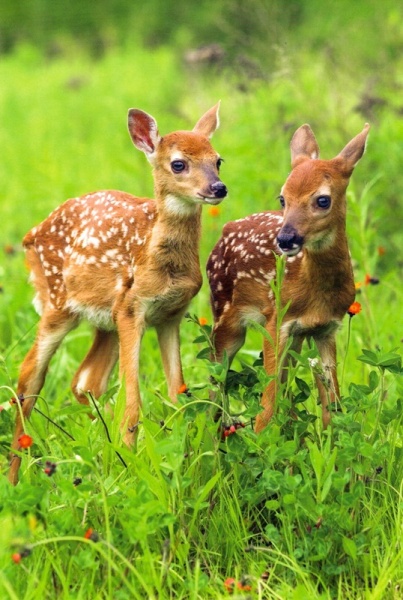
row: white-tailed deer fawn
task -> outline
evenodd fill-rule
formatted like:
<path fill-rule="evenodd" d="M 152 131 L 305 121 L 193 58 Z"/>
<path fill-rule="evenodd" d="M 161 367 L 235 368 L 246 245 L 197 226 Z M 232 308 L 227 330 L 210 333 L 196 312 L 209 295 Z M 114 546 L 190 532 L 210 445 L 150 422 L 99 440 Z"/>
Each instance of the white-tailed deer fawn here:
<path fill-rule="evenodd" d="M 346 233 L 346 191 L 353 169 L 363 154 L 369 128 L 368 124 L 333 160 L 319 160 L 319 149 L 311 127 L 304 125 L 294 133 L 291 143 L 292 170 L 281 191 L 280 203 L 284 210 L 257 214 L 226 224 L 222 236 L 210 255 L 207 266 L 214 317 L 213 339 L 216 360 L 221 360 L 225 351 L 230 361 L 244 343 L 248 320 L 260 322 L 270 335 L 275 347 L 268 340 L 264 340 L 264 365 L 268 375 L 276 375 L 262 394 L 263 411 L 257 416 L 256 431 L 262 430 L 268 423 L 274 413 L 276 396 L 287 360 L 281 361 L 288 339 L 292 336 L 292 348 L 298 353 L 304 340 L 312 338 L 316 343 L 321 358 L 323 370 L 316 378 L 322 409 L 323 426 L 327 426 L 330 420 L 330 406 L 339 396 L 336 368 L 335 332 L 354 299 L 355 289 Z M 277 311 L 270 282 L 277 276 L 275 254 L 286 255 L 285 272 L 281 289 L 281 306 L 290 305 L 278 331 Z"/>
<path fill-rule="evenodd" d="M 179 131 L 160 137 L 155 119 L 141 110 L 129 110 L 128 121 L 129 131 L 134 145 L 145 153 L 153 168 L 156 200 L 140 198 L 118 191 L 101 191 L 67 201 L 53 212 L 44 222 L 30 231 L 23 240 L 32 280 L 37 291 L 34 304 L 41 317 L 35 342 L 22 364 L 17 391 L 21 398 L 23 417 L 28 418 L 44 382 L 48 364 L 66 334 L 83 318 L 95 325 L 95 338 L 91 348 L 73 379 L 72 389 L 79 402 L 88 404 L 86 391 L 98 397 L 106 391 L 109 376 L 119 356 L 121 376 L 126 380 L 126 409 L 121 427 L 125 443 L 133 444 L 139 417 L 140 396 L 138 378 L 140 343 L 146 327 L 153 325 L 156 329 L 170 398 L 174 401 L 183 382 L 179 343 L 179 323 L 190 301 L 198 292 L 202 283 L 199 261 L 199 245 L 202 204 L 219 204 L 228 192 L 219 177 L 220 157 L 208 141 L 219 125 L 218 104 L 201 117 L 192 131 Z M 21 458 L 13 452 L 9 480 L 16 484 Z M 19 438 L 23 431 L 23 423 L 18 411 L 12 451 L 19 450 Z"/>

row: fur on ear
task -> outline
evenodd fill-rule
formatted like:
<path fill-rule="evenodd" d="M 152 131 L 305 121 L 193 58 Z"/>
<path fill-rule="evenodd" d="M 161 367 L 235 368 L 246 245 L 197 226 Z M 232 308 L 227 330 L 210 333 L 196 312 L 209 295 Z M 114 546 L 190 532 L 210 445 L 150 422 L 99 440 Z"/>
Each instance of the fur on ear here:
<path fill-rule="evenodd" d="M 219 126 L 219 113 L 220 101 L 205 113 L 198 121 L 193 129 L 193 132 L 197 133 L 207 138 L 211 138 L 213 134 Z"/>
<path fill-rule="evenodd" d="M 347 173 L 351 174 L 355 166 L 364 154 L 365 149 L 370 126 L 367 122 L 361 132 L 351 140 L 337 156 L 336 159 L 342 159 L 344 168 Z"/>
<path fill-rule="evenodd" d="M 128 113 L 128 127 L 131 138 L 134 144 L 137 148 L 145 153 L 149 159 L 155 152 L 161 139 L 158 132 L 158 127 L 154 118 L 150 115 L 139 109 L 130 109 Z"/>
<path fill-rule="evenodd" d="M 296 130 L 290 143 L 291 155 L 291 164 L 293 168 L 303 161 L 309 159 L 317 159 L 319 156 L 319 147 L 315 137 L 311 128 L 308 124 L 304 124 Z"/>

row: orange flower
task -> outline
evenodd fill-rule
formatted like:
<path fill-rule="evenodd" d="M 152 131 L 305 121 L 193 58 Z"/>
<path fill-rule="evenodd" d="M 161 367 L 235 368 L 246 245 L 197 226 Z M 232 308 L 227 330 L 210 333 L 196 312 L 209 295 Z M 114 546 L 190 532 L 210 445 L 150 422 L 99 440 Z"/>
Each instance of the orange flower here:
<path fill-rule="evenodd" d="M 234 578 L 227 578 L 224 582 L 224 587 L 227 592 L 231 594 L 233 593 L 235 586 L 236 582 Z"/>
<path fill-rule="evenodd" d="M 203 317 L 200 317 L 199 320 L 199 324 L 202 326 L 207 325 L 208 321 L 207 318 Z"/>
<path fill-rule="evenodd" d="M 179 388 L 177 393 L 180 394 L 185 393 L 187 391 L 187 387 L 185 383 L 183 384 L 179 387 Z"/>
<path fill-rule="evenodd" d="M 23 433 L 18 439 L 18 441 L 20 448 L 28 448 L 32 446 L 33 442 L 33 441 L 32 437 L 25 433 Z"/>
<path fill-rule="evenodd" d="M 216 217 L 220 215 L 221 211 L 221 209 L 217 206 L 210 206 L 208 209 L 208 214 L 213 217 Z"/>
<path fill-rule="evenodd" d="M 372 279 L 370 275 L 368 274 L 366 274 L 364 280 L 364 285 L 368 285 L 370 284 Z"/>
<path fill-rule="evenodd" d="M 22 559 L 27 557 L 31 554 L 31 550 L 29 547 L 25 546 L 26 547 L 21 548 L 19 552 L 16 552 L 12 554 L 11 558 L 13 562 L 17 564 L 21 562 Z"/>
<path fill-rule="evenodd" d="M 385 248 L 383 246 L 379 246 L 377 250 L 378 250 L 378 254 L 379 256 L 383 256 L 386 252 Z"/>
<path fill-rule="evenodd" d="M 237 583 L 237 585 L 238 589 L 242 591 L 250 591 L 252 590 L 252 586 L 245 581 L 242 580 Z"/>
<path fill-rule="evenodd" d="M 12 561 L 17 564 L 21 562 L 22 557 L 20 553 L 13 553 L 11 557 Z"/>
<path fill-rule="evenodd" d="M 98 542 L 99 540 L 99 534 L 92 528 L 88 528 L 84 535 L 84 538 L 90 540 L 94 542 Z"/>
<path fill-rule="evenodd" d="M 349 308 L 347 312 L 350 316 L 351 317 L 357 314 L 361 311 L 361 305 L 359 302 L 355 301 Z"/>

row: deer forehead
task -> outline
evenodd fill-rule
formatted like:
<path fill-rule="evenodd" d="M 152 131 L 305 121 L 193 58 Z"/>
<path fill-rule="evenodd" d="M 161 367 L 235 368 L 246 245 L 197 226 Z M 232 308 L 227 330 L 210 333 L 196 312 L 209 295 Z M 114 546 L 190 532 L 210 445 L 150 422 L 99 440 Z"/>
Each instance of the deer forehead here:
<path fill-rule="evenodd" d="M 288 201 L 294 198 L 299 200 L 308 199 L 315 195 L 331 195 L 336 192 L 340 192 L 344 191 L 347 185 L 347 181 L 341 174 L 334 161 L 316 160 L 307 160 L 295 167 L 287 179 L 282 189 L 282 194 Z"/>
<path fill-rule="evenodd" d="M 211 145 L 208 139 L 196 133 L 188 131 L 179 131 L 167 135 L 162 138 L 159 149 L 160 156 L 167 157 L 171 160 L 175 160 L 177 156 L 181 159 L 188 159 L 194 162 L 199 160 L 204 162 L 210 160 L 216 163 L 218 155 Z"/>

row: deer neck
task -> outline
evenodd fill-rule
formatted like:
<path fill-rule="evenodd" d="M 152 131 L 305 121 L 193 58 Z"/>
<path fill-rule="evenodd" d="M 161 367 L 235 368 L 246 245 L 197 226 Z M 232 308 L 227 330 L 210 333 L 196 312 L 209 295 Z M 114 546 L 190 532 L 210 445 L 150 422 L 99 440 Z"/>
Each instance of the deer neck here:
<path fill-rule="evenodd" d="M 199 258 L 199 246 L 201 226 L 201 205 L 186 205 L 180 210 L 181 205 L 179 199 L 169 196 L 162 199 L 157 199 L 157 218 L 153 228 L 148 249 L 148 259 L 152 266 L 163 274 L 167 274 L 173 277 L 186 275 L 195 272 L 200 273 Z"/>
<path fill-rule="evenodd" d="M 335 243 L 325 249 L 319 251 L 305 250 L 301 266 L 308 280 L 316 284 L 320 285 L 321 289 L 326 288 L 332 289 L 343 286 L 344 282 L 349 286 L 352 279 L 352 270 L 349 250 L 346 236 L 344 232 L 338 232 L 335 238 Z"/>

